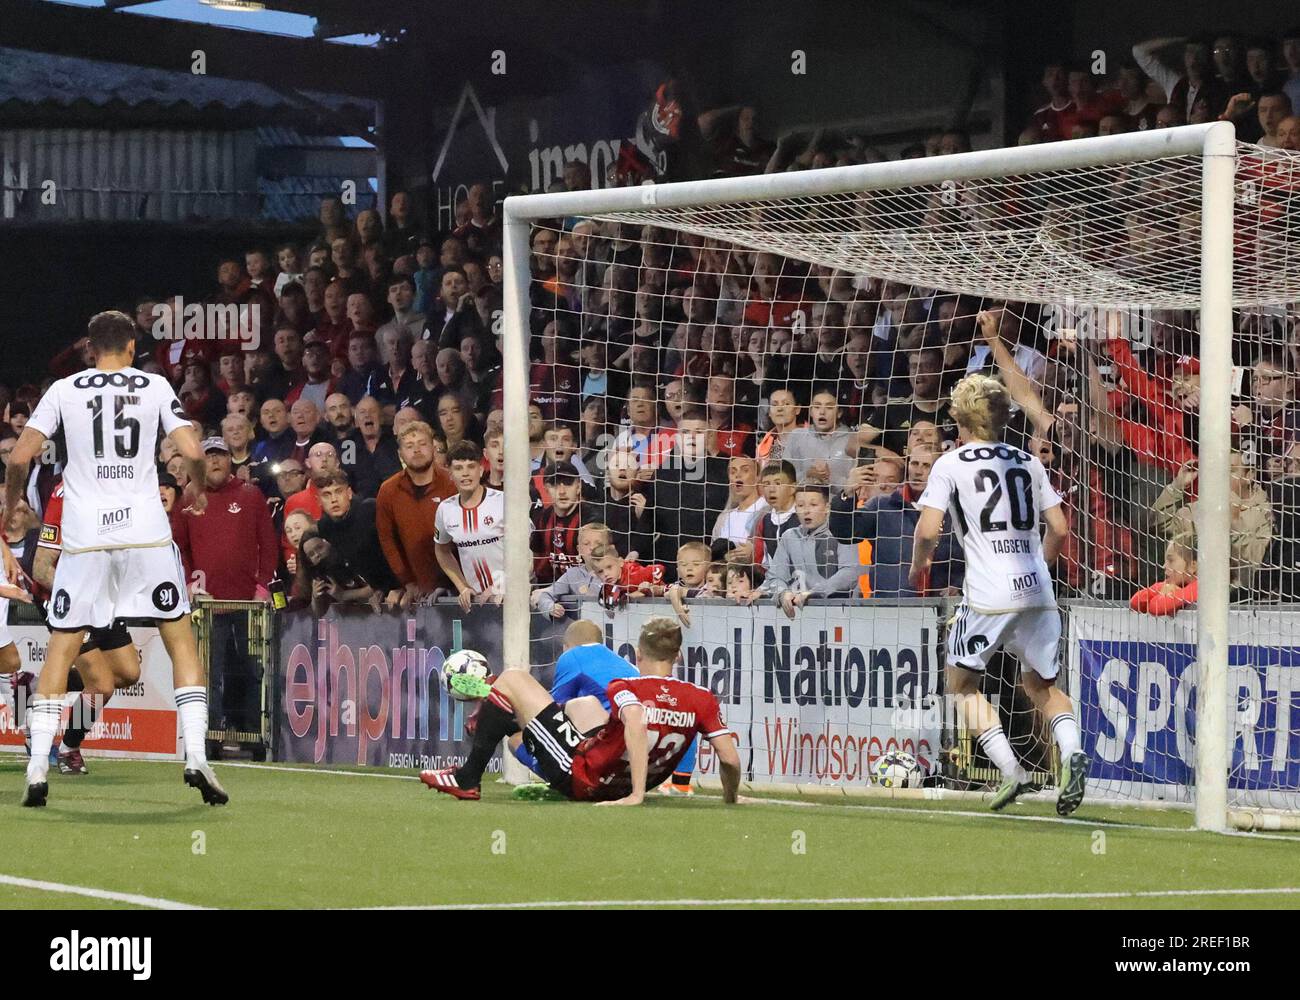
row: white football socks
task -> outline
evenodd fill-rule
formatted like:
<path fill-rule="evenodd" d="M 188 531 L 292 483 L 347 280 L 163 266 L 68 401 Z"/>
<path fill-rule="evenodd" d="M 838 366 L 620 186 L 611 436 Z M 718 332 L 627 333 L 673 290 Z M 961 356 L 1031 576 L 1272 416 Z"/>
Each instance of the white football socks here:
<path fill-rule="evenodd" d="M 1070 755 L 1081 750 L 1081 738 L 1078 722 L 1072 712 L 1062 712 L 1048 721 L 1054 739 L 1058 747 L 1062 761 L 1067 761 Z"/>
<path fill-rule="evenodd" d="M 977 742 L 986 755 L 996 765 L 1007 780 L 1016 780 L 1022 783 L 1028 782 L 1027 775 L 1021 767 L 1001 725 L 995 725 L 979 735 Z"/>
<path fill-rule="evenodd" d="M 206 754 L 206 736 L 208 728 L 208 704 L 207 689 L 202 686 L 179 687 L 175 691 L 175 699 L 180 717 L 182 735 L 186 758 L 186 766 L 192 769 L 205 769 L 208 765 Z"/>
<path fill-rule="evenodd" d="M 63 708 L 63 696 L 48 698 L 36 694 L 28 707 L 27 720 L 30 729 L 32 749 L 27 769 L 27 780 L 29 784 L 44 782 L 48 775 L 50 751 L 59 726 Z"/>

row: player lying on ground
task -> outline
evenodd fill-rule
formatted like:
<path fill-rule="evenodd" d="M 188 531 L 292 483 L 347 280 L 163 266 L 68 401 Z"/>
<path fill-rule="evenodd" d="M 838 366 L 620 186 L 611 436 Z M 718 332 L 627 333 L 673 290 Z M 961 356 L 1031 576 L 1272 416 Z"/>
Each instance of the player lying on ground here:
<path fill-rule="evenodd" d="M 12 515 L 27 480 L 30 462 L 43 452 L 47 440 L 62 428 L 68 448 L 64 476 L 63 552 L 55 569 L 49 615 L 51 632 L 45 661 L 29 711 L 32 748 L 22 805 L 43 807 L 48 795 L 49 753 L 60 722 L 70 668 L 79 651 L 85 630 L 110 627 L 117 618 L 153 618 L 173 666 L 174 689 L 186 755 L 183 779 L 213 806 L 229 801 L 206 759 L 207 689 L 190 621 L 190 607 L 181 561 L 159 493 L 153 446 L 161 435 L 168 435 L 189 464 L 191 483 L 188 505 L 200 511 L 206 506 L 204 453 L 175 393 L 165 379 L 133 368 L 135 333 L 134 321 L 120 312 L 104 312 L 90 319 L 87 335 L 96 367 L 54 382 L 38 404 L 10 456 L 6 472 L 5 511 Z"/>
<path fill-rule="evenodd" d="M 480 773 L 501 739 L 522 728 L 523 744 L 537 760 L 537 770 L 551 787 L 569 799 L 621 805 L 641 804 L 646 792 L 668 779 L 697 733 L 709 740 L 717 755 L 725 802 L 735 803 L 740 777 L 740 762 L 734 737 L 724 723 L 716 697 L 707 690 L 669 676 L 681 652 L 681 628 L 669 618 L 653 618 L 646 622 L 638 639 L 637 666 L 641 676 L 612 680 L 606 691 L 612 709 L 607 712 L 595 697 L 574 698 L 562 706 L 527 671 L 506 670 L 490 684 L 471 677 L 456 678 L 459 693 L 483 698 L 470 756 Z M 460 783 L 457 769 L 421 772 L 421 780 L 430 788 L 464 799 L 480 799 L 478 784 Z"/>
<path fill-rule="evenodd" d="M 555 663 L 555 673 L 550 691 L 552 700 L 562 705 L 576 698 L 595 697 L 607 714 L 610 706 L 606 693 L 609 686 L 615 679 L 639 676 L 636 668 L 603 644 L 599 625 L 587 620 L 579 620 L 570 624 L 564 633 L 564 651 Z M 695 738 L 673 772 L 672 779 L 660 785 L 660 790 L 666 794 L 693 795 L 690 783 L 697 755 L 698 738 Z M 535 773 L 540 773 L 536 760 L 523 744 L 522 734 L 517 732 L 509 738 L 509 745 L 518 760 Z M 481 772 L 468 771 L 462 767 L 458 778 L 463 782 L 476 787 L 481 781 Z"/>
<path fill-rule="evenodd" d="M 925 589 L 945 514 L 949 509 L 967 561 L 963 599 L 947 631 L 946 692 L 955 697 L 961 722 L 1005 778 L 990 804 L 998 811 L 1032 788 L 1002 728 L 996 709 L 980 691 L 980 679 L 991 656 L 1002 648 L 1019 658 L 1024 689 L 1052 732 L 1062 758 L 1057 813 L 1069 816 L 1083 800 L 1089 760 L 1080 748 L 1080 731 L 1069 698 L 1056 687 L 1061 622 L 1047 565 L 1056 558 L 1069 530 L 1058 497 L 1039 458 L 999 441 L 1009 416 L 1010 396 L 998 380 L 974 373 L 962 379 L 951 392 L 951 411 L 960 431 L 960 446 L 935 461 L 927 487 L 918 502 L 922 512 L 915 533 L 910 582 L 917 591 Z M 1039 536 L 1040 516 L 1047 521 L 1046 543 Z M 989 313 L 980 313 L 980 323 L 997 322 Z"/>

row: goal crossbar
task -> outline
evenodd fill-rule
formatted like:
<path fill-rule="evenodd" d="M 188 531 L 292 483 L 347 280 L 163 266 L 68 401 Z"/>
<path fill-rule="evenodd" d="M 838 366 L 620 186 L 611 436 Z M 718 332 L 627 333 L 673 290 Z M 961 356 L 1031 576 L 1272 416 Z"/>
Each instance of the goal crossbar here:
<path fill-rule="evenodd" d="M 790 172 L 585 191 L 512 196 L 502 203 L 506 220 L 529 221 L 566 216 L 591 216 L 658 209 L 706 206 L 875 191 L 954 181 L 986 179 L 1012 175 L 1149 161 L 1183 155 L 1232 153 L 1236 134 L 1230 123 L 1218 122 L 1053 143 L 1003 148 L 905 160 Z"/>

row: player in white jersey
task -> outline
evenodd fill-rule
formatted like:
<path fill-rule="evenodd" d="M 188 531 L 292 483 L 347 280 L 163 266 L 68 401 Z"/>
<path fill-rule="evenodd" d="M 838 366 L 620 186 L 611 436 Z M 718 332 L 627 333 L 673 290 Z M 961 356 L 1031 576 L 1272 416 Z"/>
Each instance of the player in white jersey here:
<path fill-rule="evenodd" d="M 946 691 L 955 698 L 962 722 L 1001 771 L 1004 779 L 993 799 L 991 808 L 1002 809 L 1032 787 L 1002 728 L 997 712 L 980 690 L 980 677 L 992 655 L 1002 648 L 1020 659 L 1024 688 L 1049 727 L 1058 746 L 1062 763 L 1056 811 L 1063 816 L 1072 813 L 1082 801 L 1088 768 L 1071 702 L 1054 684 L 1058 673 L 1061 623 L 1047 566 L 1059 553 L 1069 531 L 1060 502 L 1038 457 L 999 441 L 1009 415 L 1010 397 L 1003 384 L 992 378 L 977 373 L 963 378 L 952 390 L 950 410 L 960 430 L 960 446 L 935 461 L 927 486 L 918 502 L 922 512 L 915 531 L 911 579 L 914 588 L 924 587 L 946 513 L 951 510 L 954 528 L 964 549 L 966 569 L 963 600 L 947 630 Z M 1040 539 L 1040 519 L 1047 521 L 1046 540 Z"/>
<path fill-rule="evenodd" d="M 206 506 L 204 456 L 196 434 L 168 381 L 133 368 L 135 333 L 134 321 L 121 312 L 103 312 L 90 319 L 88 337 L 96 367 L 55 382 L 38 403 L 10 456 L 6 474 L 6 516 L 16 508 L 31 462 L 57 430 L 64 430 L 68 455 L 64 471 L 63 553 L 55 570 L 49 609 L 50 641 L 29 714 L 32 748 L 22 805 L 43 806 L 48 795 L 48 754 L 59 723 L 69 672 L 87 629 L 110 627 L 115 618 L 153 618 L 173 664 L 174 688 L 186 756 L 184 782 L 198 790 L 207 804 L 220 805 L 229 799 L 206 760 L 207 700 L 205 677 L 190 624 L 190 609 L 182 566 L 159 495 L 154 452 L 159 435 L 168 435 L 191 466 L 191 506 Z"/>
<path fill-rule="evenodd" d="M 435 515 L 435 553 L 439 564 L 456 589 L 462 610 L 468 611 L 474 602 L 482 603 L 490 598 L 499 603 L 504 594 L 505 577 L 504 560 L 504 493 L 483 485 L 482 451 L 473 442 L 462 441 L 451 449 L 448 456 L 450 475 L 459 493 L 440 502 Z"/>

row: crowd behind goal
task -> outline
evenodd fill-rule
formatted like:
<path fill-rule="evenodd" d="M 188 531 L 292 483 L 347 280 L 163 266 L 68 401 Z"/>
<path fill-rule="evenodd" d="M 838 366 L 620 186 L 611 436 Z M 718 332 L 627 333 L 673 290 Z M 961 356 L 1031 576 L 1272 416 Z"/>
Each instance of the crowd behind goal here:
<path fill-rule="evenodd" d="M 533 606 L 539 617 L 573 617 L 576 597 L 599 597 L 612 607 L 640 596 L 665 596 L 683 616 L 695 598 L 775 602 L 792 616 L 817 598 L 877 600 L 959 594 L 964 572 L 962 550 L 947 527 L 923 591 L 908 584 L 916 506 L 934 460 L 957 440 L 947 394 L 968 371 L 999 375 L 1015 400 L 1010 440 L 1041 458 L 1064 502 L 1071 535 L 1054 569 L 1059 595 L 1124 600 L 1151 614 L 1173 614 L 1195 602 L 1198 379 L 1196 316 L 1184 311 L 1142 310 L 1122 337 L 1074 336 L 1051 306 L 970 296 L 831 268 L 649 225 L 568 218 L 534 226 L 531 238 L 529 433 L 533 472 Z M 256 488 L 267 517 L 199 520 L 186 512 L 184 461 L 161 448 L 160 485 L 194 592 L 237 601 L 283 594 L 288 606 L 323 610 L 335 600 L 401 609 L 443 597 L 471 604 L 501 597 L 502 567 L 451 574 L 437 554 L 436 502 L 465 490 L 450 473 L 456 461 L 480 465 L 483 488 L 503 487 L 500 327 L 503 294 L 500 222 L 487 183 L 472 186 L 450 233 L 424 228 L 407 192 L 393 194 L 386 217 L 370 209 L 352 219 L 336 197 L 321 202 L 319 237 L 310 245 L 257 248 L 219 263 L 211 303 L 258 306 L 261 342 L 157 339 L 159 318 L 184 304 L 165 294 L 128 304 L 138 329 L 137 366 L 167 376 L 212 455 L 218 481 Z M 1300 150 L 1300 30 L 1276 40 L 1158 39 L 1139 45 L 1108 80 L 1069 60 L 1044 66 L 1045 103 L 1024 126 L 1021 144 L 1231 118 L 1243 139 L 1282 151 Z M 1236 314 L 1231 556 L 1234 601 L 1293 602 L 1300 593 L 1300 413 L 1295 398 L 1300 359 L 1300 305 Z M 819 132 L 803 150 L 761 139 L 752 109 L 693 117 L 688 96 L 668 85 L 655 95 L 669 178 L 865 163 L 883 156 L 853 136 Z M 60 476 L 57 451 L 33 470 L 25 507 L 5 535 L 30 571 L 43 511 Z M 82 340 L 54 357 L 46 377 L 8 390 L 0 461 L 49 381 L 90 363 Z M 899 154 L 921 156 L 969 150 L 966 134 L 949 129 Z M 629 156 L 606 182 L 639 183 L 657 167 Z M 566 190 L 592 186 L 584 163 L 564 169 Z"/>

